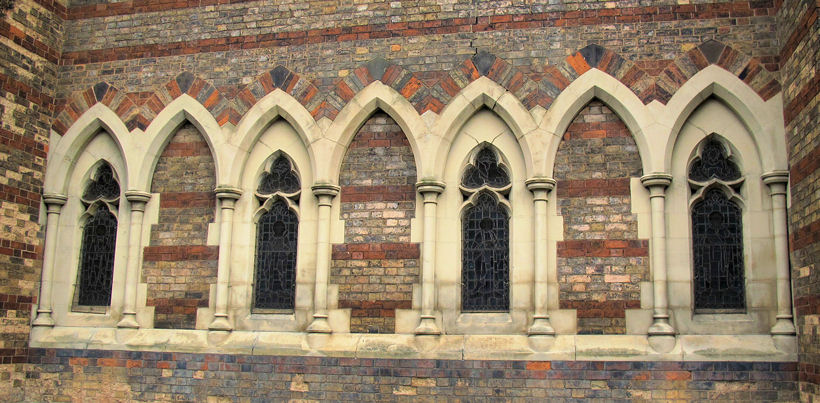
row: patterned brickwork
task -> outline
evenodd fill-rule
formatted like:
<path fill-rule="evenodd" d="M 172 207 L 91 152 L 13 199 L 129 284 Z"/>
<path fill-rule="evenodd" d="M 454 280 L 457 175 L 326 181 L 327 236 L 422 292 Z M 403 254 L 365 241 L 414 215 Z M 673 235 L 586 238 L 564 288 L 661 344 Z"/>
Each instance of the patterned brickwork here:
<path fill-rule="evenodd" d="M 155 328 L 194 329 L 197 307 L 208 307 L 210 285 L 216 282 L 218 247 L 206 245 L 208 224 L 214 221 L 215 197 L 213 190 L 215 186 L 214 162 L 207 144 L 194 126 L 187 122 L 175 134 L 159 159 L 152 183 L 152 193 L 159 193 L 160 206 L 158 223 L 152 226 L 150 245 L 144 249 L 143 279 L 148 285 L 148 306 L 155 306 Z"/>
<path fill-rule="evenodd" d="M 0 8 L 0 383 L 4 383 L 13 375 L 25 375 L 15 372 L 26 359 L 32 309 L 37 300 L 42 262 L 42 234 L 39 222 L 42 186 L 57 79 L 57 65 L 63 42 L 63 20 L 50 9 L 31 1 L 18 0 L 12 4 L 8 2 Z"/>
<path fill-rule="evenodd" d="M 341 217 L 345 222 L 345 243 L 333 245 L 331 283 L 339 285 L 339 307 L 351 309 L 351 332 L 393 333 L 395 329 L 395 309 L 411 309 L 413 284 L 418 283 L 419 267 L 419 245 L 410 242 L 410 221 L 415 215 L 415 195 L 416 169 L 412 150 L 403 132 L 396 122 L 383 112 L 377 112 L 363 125 L 350 144 L 342 166 L 340 177 L 341 193 Z"/>
<path fill-rule="evenodd" d="M 784 116 L 790 157 L 791 203 L 789 211 L 794 306 L 799 348 L 799 372 L 801 399 L 805 401 L 820 401 L 820 307 L 820 223 L 820 194 L 818 186 L 820 182 L 820 110 L 820 76 L 817 68 L 820 51 L 820 22 L 818 18 L 820 4 L 815 1 L 799 0 L 786 0 L 778 13 L 778 36 L 781 47 Z"/>
<path fill-rule="evenodd" d="M 420 400 L 483 401 L 580 399 L 653 401 L 658 400 L 686 401 L 701 400 L 737 401 L 797 401 L 795 363 L 691 362 L 616 362 L 422 360 L 292 357 L 83 350 L 32 349 L 26 368 L 30 376 L 17 372 L 11 383 L 17 387 L 8 391 L 13 400 L 156 401 L 238 402 L 255 400 L 274 401 L 416 401 Z"/>
<path fill-rule="evenodd" d="M 606 105 L 594 100 L 581 111 L 568 128 L 560 144 L 554 167 L 559 213 L 564 219 L 564 241 L 558 242 L 558 279 L 560 291 L 559 301 L 562 309 L 577 309 L 579 333 L 625 334 L 625 309 L 640 308 L 640 281 L 648 281 L 648 241 L 637 239 L 637 220 L 631 212 L 629 178 L 641 175 L 640 159 L 636 145 L 624 123 Z"/>

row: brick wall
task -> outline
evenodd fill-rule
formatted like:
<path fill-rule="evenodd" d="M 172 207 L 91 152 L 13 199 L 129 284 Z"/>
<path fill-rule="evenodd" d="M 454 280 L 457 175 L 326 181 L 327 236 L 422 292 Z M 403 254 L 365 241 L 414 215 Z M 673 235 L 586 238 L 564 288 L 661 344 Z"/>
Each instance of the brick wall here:
<path fill-rule="evenodd" d="M 158 223 L 152 226 L 149 246 L 144 248 L 143 281 L 148 284 L 147 306 L 155 306 L 155 328 L 194 329 L 197 307 L 208 307 L 210 285 L 216 282 L 218 246 L 206 246 L 208 224 L 214 221 L 215 205 L 215 177 L 214 164 L 208 145 L 193 125 L 186 123 L 178 130 L 164 150 L 157 164 L 152 184 L 151 193 L 159 193 L 160 206 Z"/>
<path fill-rule="evenodd" d="M 26 361 L 32 306 L 37 300 L 42 262 L 42 232 L 38 220 L 40 214 L 42 185 L 57 79 L 57 62 L 63 39 L 63 19 L 55 13 L 53 7 L 44 6 L 34 1 L 17 0 L 13 9 L 0 8 L 0 384 L 21 368 L 21 363 Z M 0 395 L 11 386 L 0 385 Z M 51 53 L 43 52 L 44 48 L 57 49 Z"/>
<path fill-rule="evenodd" d="M 630 177 L 641 176 L 641 163 L 636 144 L 626 126 L 609 108 L 599 101 L 592 101 L 576 116 L 564 135 L 555 160 L 554 174 L 557 181 L 558 210 L 564 221 L 564 240 L 558 243 L 558 260 L 559 304 L 562 309 L 577 309 L 578 332 L 589 334 L 622 334 L 626 332 L 625 309 L 640 308 L 640 281 L 649 281 L 648 240 L 637 238 L 637 223 L 635 215 L 631 214 Z"/>
<path fill-rule="evenodd" d="M 818 18 L 820 4 L 815 1 L 803 0 L 785 0 L 778 14 L 778 34 L 781 50 L 784 114 L 789 152 L 791 204 L 789 209 L 791 258 L 795 313 L 795 323 L 798 332 L 800 385 L 801 397 L 804 401 L 820 400 L 820 257 L 820 193 L 817 188 L 820 181 L 820 114 L 820 77 L 817 66 L 820 49 L 820 22 Z"/>
<path fill-rule="evenodd" d="M 419 244 L 410 242 L 410 221 L 415 215 L 415 195 L 416 169 L 413 153 L 406 137 L 396 122 L 383 112 L 376 112 L 359 130 L 349 147 L 343 162 L 340 177 L 341 217 L 345 222 L 345 243 L 333 245 L 331 283 L 339 285 L 339 307 L 351 309 L 351 332 L 393 333 L 395 329 L 395 309 L 408 309 L 412 307 L 413 284 L 418 283 L 419 269 Z"/>
<path fill-rule="evenodd" d="M 408 401 L 449 399 L 453 401 L 583 399 L 648 401 L 652 400 L 797 401 L 796 382 L 796 367 L 795 363 L 691 362 L 616 362 L 421 360 L 252 356 L 244 355 L 192 354 L 161 352 L 32 349 L 31 354 L 31 376 L 23 382 L 23 374 L 15 374 L 14 383 L 19 386 L 15 392 L 19 400 L 90 401 L 162 401 L 237 402 L 257 400 L 336 401 Z"/>

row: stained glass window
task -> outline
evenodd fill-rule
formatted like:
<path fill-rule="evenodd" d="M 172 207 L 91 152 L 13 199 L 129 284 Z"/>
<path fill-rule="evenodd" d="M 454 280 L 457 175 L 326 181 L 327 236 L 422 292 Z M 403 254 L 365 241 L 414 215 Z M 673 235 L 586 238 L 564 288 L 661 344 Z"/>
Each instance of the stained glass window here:
<path fill-rule="evenodd" d="M 92 202 L 100 199 L 108 201 L 112 201 L 119 198 L 120 186 L 114 177 L 112 168 L 107 163 L 102 163 L 96 171 L 92 179 L 88 184 L 82 197 L 82 199 L 88 202 Z"/>
<path fill-rule="evenodd" d="M 291 161 L 286 157 L 280 154 L 271 165 L 270 171 L 264 173 L 257 192 L 261 194 L 272 194 L 276 192 L 293 193 L 300 189 L 300 182 L 298 176 L 292 168 Z"/>
<path fill-rule="evenodd" d="M 256 263 L 256 272 L 254 302 L 255 308 L 268 309 L 294 309 L 295 299 L 296 254 L 298 231 L 298 220 L 296 214 L 290 210 L 286 202 L 282 200 L 277 200 L 266 213 L 262 215 L 257 226 Z"/>
<path fill-rule="evenodd" d="M 695 307 L 696 311 L 713 310 L 745 310 L 743 242 L 741 210 L 733 201 L 729 200 L 720 189 L 709 189 L 702 200 L 698 201 L 692 208 Z"/>
<path fill-rule="evenodd" d="M 724 146 L 717 139 L 710 139 L 703 146 L 700 157 L 693 162 L 690 168 L 689 179 L 702 182 L 707 181 L 713 178 L 724 181 L 733 181 L 740 178 L 740 172 L 736 164 L 731 161 L 727 156 Z"/>
<path fill-rule="evenodd" d="M 117 219 L 104 205 L 100 204 L 95 213 L 86 221 L 83 232 L 77 304 L 83 306 L 106 306 L 110 304 L 114 263 L 114 259 L 117 225 Z"/>
<path fill-rule="evenodd" d="M 509 216 L 507 212 L 491 194 L 485 192 L 478 195 L 473 206 L 468 207 L 463 216 L 462 227 L 463 244 L 462 249 L 462 311 L 475 312 L 509 311 Z"/>
<path fill-rule="evenodd" d="M 510 183 L 509 177 L 507 173 L 499 163 L 495 154 L 490 148 L 483 148 L 476 156 L 474 164 L 468 165 L 462 179 L 462 185 L 467 188 L 472 189 L 476 189 L 486 185 L 495 188 L 502 188 Z"/>

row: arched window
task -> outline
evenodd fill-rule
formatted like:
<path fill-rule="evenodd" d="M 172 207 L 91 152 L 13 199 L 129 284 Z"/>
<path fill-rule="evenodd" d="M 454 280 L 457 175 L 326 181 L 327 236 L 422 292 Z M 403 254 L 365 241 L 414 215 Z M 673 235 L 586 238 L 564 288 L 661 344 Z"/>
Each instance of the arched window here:
<path fill-rule="evenodd" d="M 117 228 L 117 217 L 111 212 L 117 210 L 120 193 L 120 186 L 113 174 L 112 167 L 103 161 L 92 176 L 81 198 L 86 208 L 84 220 L 77 284 L 75 291 L 74 310 L 83 311 L 103 311 L 105 307 L 109 306 L 111 298 Z"/>
<path fill-rule="evenodd" d="M 298 218 L 296 210 L 301 187 L 299 177 L 292 167 L 291 161 L 285 155 L 278 155 L 264 173 L 255 194 L 262 204 L 257 223 L 253 308 L 259 310 L 293 310 L 295 306 L 296 266 L 298 231 Z"/>
<path fill-rule="evenodd" d="M 488 147 L 484 147 L 476 155 L 472 164 L 468 165 L 461 182 L 461 190 L 467 200 L 463 209 L 462 222 L 462 275 L 461 280 L 462 312 L 491 312 L 508 311 L 510 303 L 509 268 L 510 216 L 505 198 L 510 188 L 510 179 L 505 167 L 498 162 L 498 158 L 494 151 Z"/>
<path fill-rule="evenodd" d="M 738 192 L 743 180 L 737 165 L 730 158 L 725 145 L 714 137 L 710 137 L 701 145 L 699 154 L 691 163 L 688 176 L 692 197 L 691 204 L 693 268 L 694 308 L 697 313 L 724 312 L 741 312 L 745 310 L 745 284 L 744 269 L 742 211 L 738 202 L 741 198 Z"/>

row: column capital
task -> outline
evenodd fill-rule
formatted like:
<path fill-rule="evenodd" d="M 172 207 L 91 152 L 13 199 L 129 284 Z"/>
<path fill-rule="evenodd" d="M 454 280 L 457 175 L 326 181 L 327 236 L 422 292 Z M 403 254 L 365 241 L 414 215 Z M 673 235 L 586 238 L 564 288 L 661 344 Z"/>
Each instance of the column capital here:
<path fill-rule="evenodd" d="M 61 194 L 49 193 L 45 193 L 43 196 L 43 200 L 46 206 L 63 206 L 67 201 L 67 196 Z"/>
<path fill-rule="evenodd" d="M 784 170 L 778 170 L 765 173 L 761 176 L 762 181 L 768 186 L 770 191 L 770 195 L 781 194 L 785 194 L 786 190 L 789 180 L 789 172 Z"/>
<path fill-rule="evenodd" d="M 151 197 L 150 193 L 137 190 L 127 190 L 124 194 L 125 198 L 132 204 L 139 203 L 147 203 Z"/>
<path fill-rule="evenodd" d="M 645 175 L 640 178 L 642 185 L 648 189 L 655 187 L 661 187 L 664 189 L 670 185 L 672 181 L 672 176 L 668 174 L 662 173 L 654 173 Z"/>
<path fill-rule="evenodd" d="M 327 183 L 318 183 L 310 187 L 315 196 L 329 196 L 334 197 L 338 195 L 340 191 L 340 187 L 339 186 Z"/>
<path fill-rule="evenodd" d="M 445 188 L 445 184 L 442 182 L 434 180 L 421 180 L 415 184 L 417 191 L 422 194 L 428 193 L 441 194 Z"/>
<path fill-rule="evenodd" d="M 557 183 L 555 179 L 547 177 L 533 177 L 525 181 L 525 184 L 530 191 L 533 192 L 541 190 L 548 192 L 554 189 L 556 183 Z"/>
<path fill-rule="evenodd" d="M 240 198 L 243 190 L 231 186 L 225 185 L 218 185 L 214 190 L 218 199 L 223 200 L 227 199 L 230 200 L 236 200 Z"/>

